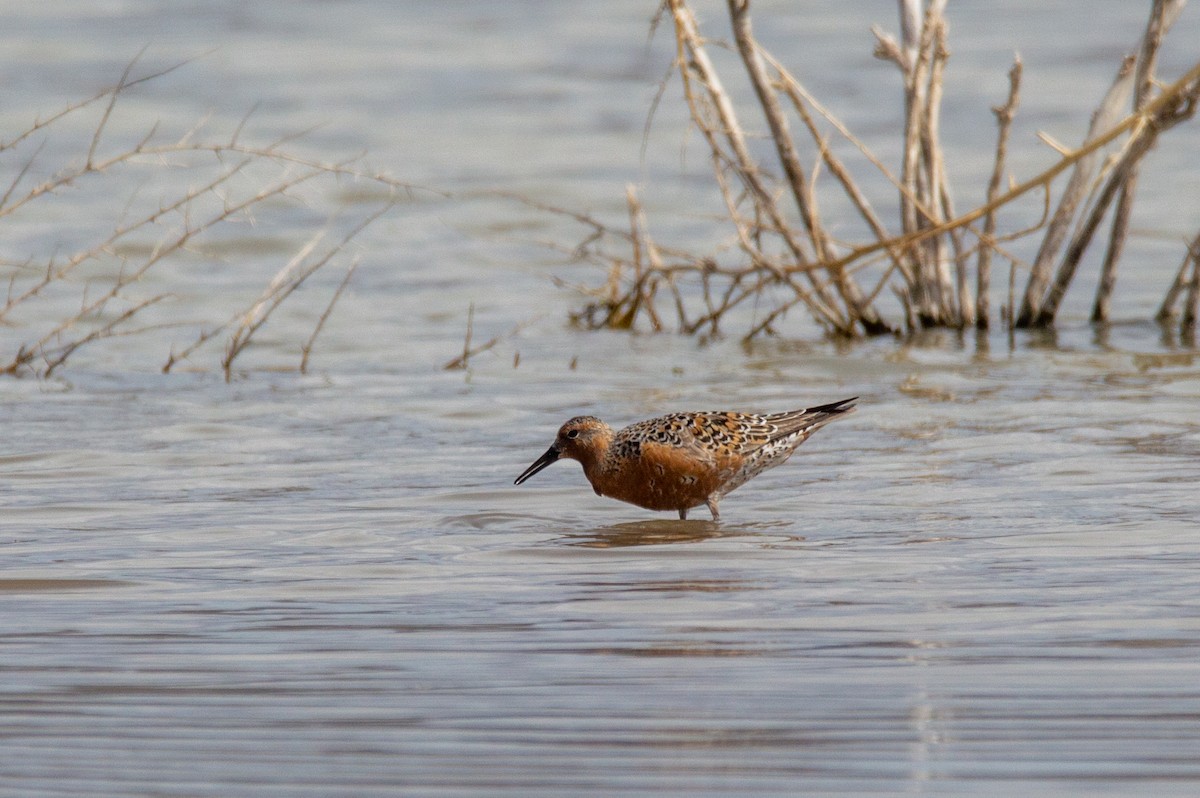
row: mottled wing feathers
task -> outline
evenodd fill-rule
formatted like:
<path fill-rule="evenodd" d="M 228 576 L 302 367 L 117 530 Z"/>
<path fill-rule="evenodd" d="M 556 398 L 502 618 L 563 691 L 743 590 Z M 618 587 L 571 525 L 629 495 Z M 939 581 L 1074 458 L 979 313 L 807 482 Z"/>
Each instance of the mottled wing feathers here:
<path fill-rule="evenodd" d="M 637 457 L 642 443 L 652 443 L 710 454 L 714 456 L 728 455 L 744 457 L 771 443 L 802 433 L 810 433 L 838 416 L 853 410 L 855 398 L 807 409 L 766 415 L 717 411 L 672 414 L 636 423 L 619 431 L 613 440 L 613 453 L 620 457 Z"/>

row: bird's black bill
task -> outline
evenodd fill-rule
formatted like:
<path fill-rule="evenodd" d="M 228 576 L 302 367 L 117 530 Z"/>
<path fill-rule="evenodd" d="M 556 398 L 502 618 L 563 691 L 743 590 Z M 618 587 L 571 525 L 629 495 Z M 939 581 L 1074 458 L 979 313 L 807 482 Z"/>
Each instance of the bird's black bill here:
<path fill-rule="evenodd" d="M 515 480 L 514 484 L 519 485 L 560 458 L 560 451 L 554 446 L 551 446 L 546 452 L 533 463 Z"/>

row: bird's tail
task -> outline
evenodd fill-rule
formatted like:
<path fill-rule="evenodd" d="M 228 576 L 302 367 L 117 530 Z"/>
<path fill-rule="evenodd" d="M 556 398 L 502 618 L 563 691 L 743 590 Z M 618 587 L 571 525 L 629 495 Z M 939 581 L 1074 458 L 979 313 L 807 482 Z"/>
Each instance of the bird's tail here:
<path fill-rule="evenodd" d="M 856 410 L 854 403 L 860 397 L 856 396 L 836 402 L 814 407 L 771 415 L 769 419 L 779 426 L 779 431 L 771 440 L 788 437 L 802 431 L 806 433 L 805 438 L 815 430 L 836 419 Z"/>

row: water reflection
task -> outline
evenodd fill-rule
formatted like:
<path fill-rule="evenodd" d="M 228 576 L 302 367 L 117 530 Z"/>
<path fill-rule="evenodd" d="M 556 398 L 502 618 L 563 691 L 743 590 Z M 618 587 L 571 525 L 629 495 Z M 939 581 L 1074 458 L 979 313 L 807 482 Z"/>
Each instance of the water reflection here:
<path fill-rule="evenodd" d="M 8 578 L 0 579 L 0 593 L 21 593 L 45 591 L 52 592 L 90 590 L 104 590 L 112 588 L 137 586 L 136 582 L 116 579 L 94 578 L 71 578 L 31 577 L 29 578 Z"/>
<path fill-rule="evenodd" d="M 730 526 L 709 520 L 682 521 L 671 519 L 652 519 L 642 521 L 624 522 L 583 532 L 566 535 L 559 539 L 567 545 L 591 548 L 621 548 L 643 546 L 696 543 L 716 538 L 752 534 L 745 529 Z"/>

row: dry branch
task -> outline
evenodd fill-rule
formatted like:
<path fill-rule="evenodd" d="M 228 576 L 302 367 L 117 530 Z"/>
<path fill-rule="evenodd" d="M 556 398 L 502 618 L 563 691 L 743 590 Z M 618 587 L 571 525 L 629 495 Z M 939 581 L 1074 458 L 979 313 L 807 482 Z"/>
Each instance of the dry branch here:
<path fill-rule="evenodd" d="M 749 15 L 749 0 L 728 0 L 736 45 L 747 70 L 768 126 L 804 228 L 818 260 L 828 261 L 832 252 L 827 235 L 823 229 L 815 210 L 816 201 L 809 186 L 775 89 L 770 83 L 759 47 L 753 39 Z M 867 334 L 873 335 L 892 331 L 867 300 L 852 276 L 841 270 L 830 270 L 831 276 L 851 319 L 862 325 Z"/>
<path fill-rule="evenodd" d="M 1076 159 L 1071 177 L 1061 196 L 1033 265 L 1016 323 L 1020 327 L 1033 326 L 1037 317 L 1042 313 L 1044 300 L 1054 259 L 1066 239 L 1077 208 L 1087 192 L 1099 162 L 1099 148 L 1091 148 L 1083 157 Z M 1121 107 L 1129 96 L 1132 89 L 1136 59 L 1128 56 L 1122 63 L 1115 78 L 1099 108 L 1093 115 L 1091 124 L 1085 137 L 1085 143 L 1100 137 L 1101 132 L 1112 128 L 1121 115 Z"/>
<path fill-rule="evenodd" d="M 308 374 L 308 364 L 315 341 L 327 322 L 336 304 L 355 273 L 361 261 L 356 258 L 347 269 L 346 273 L 332 295 L 329 302 L 316 323 L 310 336 L 302 347 L 302 355 L 299 367 L 300 374 Z"/>
<path fill-rule="evenodd" d="M 1191 115 L 1200 88 L 1200 63 L 1169 86 L 1159 87 L 1152 74 L 1158 44 L 1183 4 L 1182 0 L 1157 0 L 1137 58 L 1124 60 L 1080 147 L 1060 149 L 1059 157 L 1040 173 L 1005 189 L 1006 166 L 1022 78 L 1019 58 L 1010 72 L 1008 98 L 994 110 L 998 127 L 994 164 L 982 203 L 962 214 L 955 210 L 941 138 L 940 109 L 949 54 L 946 0 L 900 0 L 900 39 L 876 29 L 876 55 L 898 66 L 903 79 L 904 127 L 898 178 L 754 39 L 749 0 L 727 0 L 733 51 L 749 79 L 756 112 L 775 152 L 769 165 L 753 159 L 733 96 L 725 88 L 687 0 L 668 0 L 665 6 L 675 24 L 676 68 L 693 124 L 708 146 L 716 184 L 734 232 L 731 253 L 686 252 L 652 241 L 644 214 L 631 212 L 628 232 L 592 226 L 587 255 L 606 265 L 609 277 L 600 302 L 576 317 L 590 326 L 630 327 L 643 320 L 656 330 L 667 326 L 656 289 L 667 285 L 681 332 L 716 332 L 724 317 L 752 301 L 755 312 L 746 337 L 772 332 L 791 309 L 802 306 L 817 323 L 835 335 L 873 334 L 899 328 L 990 326 L 993 259 L 1001 256 L 1011 264 L 1005 318 L 1010 327 L 1052 323 L 1082 255 L 1115 200 L 1119 208 L 1097 306 L 1108 300 L 1132 201 L 1137 165 L 1166 129 Z M 867 201 L 863 178 L 835 153 L 838 137 L 858 150 L 880 177 L 898 190 L 898 233 L 890 232 Z M 818 210 L 828 185 L 845 195 L 874 240 L 836 241 Z M 1000 211 L 1033 192 L 1042 194 L 1043 220 L 1018 231 L 1000 231 Z M 1038 233 L 1042 239 L 1030 267 L 1007 244 Z M 875 303 L 888 287 L 903 309 L 899 322 L 888 319 Z M 1031 272 L 1020 309 L 1013 308 L 1017 269 Z M 1055 199 L 1055 180 L 1066 171 L 1072 175 Z M 872 280 L 870 292 L 858 290 L 859 274 Z M 1120 144 L 1119 157 L 1103 162 L 1112 145 Z M 1121 110 L 1131 93 L 1136 97 L 1132 114 Z M 973 286 L 968 258 L 976 258 Z"/>
<path fill-rule="evenodd" d="M 505 333 L 495 336 L 482 344 L 472 346 L 472 342 L 474 322 L 474 303 L 469 303 L 466 332 L 462 353 L 457 357 L 449 361 L 442 366 L 443 370 L 468 370 L 471 358 L 478 354 L 488 351 L 504 340 L 516 335 L 527 326 L 537 321 L 540 317 L 518 323 Z M 519 361 L 519 354 L 514 357 L 514 367 Z"/>
<path fill-rule="evenodd" d="M 1007 154 L 1012 124 L 1020 100 L 1020 86 L 1023 64 L 1018 55 L 1009 73 L 1009 93 L 1005 103 L 992 109 L 997 119 L 998 131 L 993 170 L 987 189 L 986 202 L 990 203 L 995 201 L 999 193 L 1006 169 Z M 990 306 L 991 260 L 995 245 L 996 215 L 994 210 L 985 214 L 984 219 L 982 242 L 979 248 L 977 264 L 976 324 L 981 330 L 990 326 Z M 1011 299 L 1009 310 L 1011 318 Z"/>
<path fill-rule="evenodd" d="M 1112 292 L 1115 286 L 1118 263 L 1123 252 L 1138 179 L 1140 163 L 1134 162 L 1119 192 L 1091 317 L 1094 323 L 1108 320 Z M 1164 37 L 1182 10 L 1186 0 L 1154 0 L 1147 27 L 1137 59 L 1133 108 L 1135 112 L 1143 108 L 1150 99 L 1154 84 L 1158 52 Z"/>
<path fill-rule="evenodd" d="M 1163 301 L 1155 318 L 1161 323 L 1166 323 L 1178 315 L 1176 306 L 1184 294 L 1184 290 L 1188 291 L 1188 297 L 1184 304 L 1183 328 L 1194 326 L 1197 288 L 1197 282 L 1200 278 L 1200 234 L 1197 234 L 1190 242 L 1176 276 Z"/>
<path fill-rule="evenodd" d="M 394 206 L 396 195 L 425 190 L 361 168 L 356 157 L 327 163 L 299 156 L 285 148 L 296 136 L 285 136 L 263 145 L 246 143 L 245 117 L 227 138 L 205 134 L 203 121 L 174 141 L 166 140 L 154 124 L 129 144 L 120 145 L 107 133 L 121 112 L 120 100 L 132 88 L 173 71 L 183 64 L 137 76 L 134 58 L 114 86 L 41 120 L 0 144 L 0 160 L 10 166 L 13 176 L 0 196 L 0 219 L 58 201 L 64 190 L 104 191 L 112 181 L 132 176 L 162 192 L 152 209 L 139 187 L 114 207 L 121 213 L 108 232 L 100 232 L 73 251 L 30 257 L 7 265 L 7 293 L 0 307 L 0 321 L 12 329 L 32 328 L 33 333 L 0 361 L 0 373 L 32 372 L 47 376 L 82 348 L 103 340 L 189 326 L 203 327 L 193 344 L 179 352 L 173 349 L 162 370 L 170 371 L 178 362 L 232 328 L 221 364 L 226 374 L 274 310 L 319 269 L 333 261 L 355 235 Z M 212 326 L 202 322 L 148 321 L 154 308 L 180 301 L 194 286 L 144 295 L 143 282 L 166 263 L 196 257 L 207 242 L 232 223 L 267 218 L 282 201 L 292 205 L 300 201 L 299 188 L 321 182 L 334 190 L 343 179 L 369 181 L 383 188 L 386 196 L 356 224 L 348 219 L 349 234 L 329 246 L 322 256 L 304 260 L 308 252 L 302 245 L 291 272 L 273 283 L 257 305 L 258 313 L 238 327 L 235 319 Z M 71 135 L 58 130 L 66 119 L 88 112 L 97 115 L 76 161 L 50 172 L 38 166 L 47 176 L 32 184 L 27 182 L 45 142 L 32 147 L 31 136 Z M 301 367 L 306 369 L 313 346 L 353 270 L 351 266 L 302 348 Z M 81 296 L 76 310 L 63 313 L 60 306 L 73 292 Z"/>
<path fill-rule="evenodd" d="M 683 0 L 671 0 L 670 5 L 676 32 L 677 64 L 693 120 L 709 145 L 715 174 L 741 247 L 755 264 L 772 272 L 778 281 L 786 283 L 798 299 L 805 303 L 818 321 L 835 331 L 848 335 L 854 322 L 839 311 L 834 299 L 807 267 L 812 261 L 811 251 L 807 251 L 800 235 L 787 224 L 772 192 L 765 185 L 765 175 L 750 153 L 732 101 L 724 88 L 708 55 L 691 10 Z M 795 270 L 803 273 L 812 289 L 806 289 L 797 283 L 791 273 L 767 254 L 761 244 L 763 235 L 771 232 L 780 238 L 794 262 Z M 746 222 L 739 210 L 740 203 L 727 182 L 726 169 L 744 186 L 753 205 L 752 219 L 765 218 L 768 224 Z M 719 312 L 709 312 L 707 320 L 713 328 L 725 310 L 739 303 L 731 292 L 736 286 L 729 284 L 731 291 Z M 695 91 L 692 81 L 699 81 L 704 93 Z"/>
<path fill-rule="evenodd" d="M 308 259 L 326 235 L 326 231 L 318 232 L 277 274 L 263 294 L 242 317 L 241 321 L 230 338 L 221 364 L 227 381 L 231 380 L 231 372 L 234 361 L 250 344 L 255 335 L 287 298 L 319 270 L 345 249 L 348 244 L 364 230 L 392 207 L 391 201 L 359 222 L 338 241 L 328 247 L 321 256 L 312 261 Z"/>

